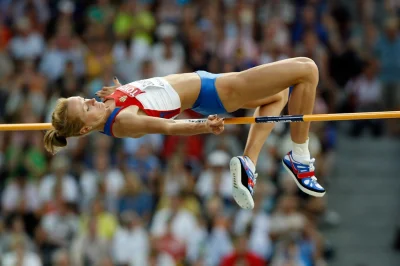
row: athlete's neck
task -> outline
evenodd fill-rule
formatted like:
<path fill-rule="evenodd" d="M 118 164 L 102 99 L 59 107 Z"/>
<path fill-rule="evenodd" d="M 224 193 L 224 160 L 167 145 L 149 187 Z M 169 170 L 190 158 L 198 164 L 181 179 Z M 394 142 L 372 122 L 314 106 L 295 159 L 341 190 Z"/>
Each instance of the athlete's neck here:
<path fill-rule="evenodd" d="M 93 131 L 103 131 L 106 123 L 108 119 L 108 118 L 111 114 L 115 108 L 115 105 L 108 105 L 105 110 L 104 115 L 100 121 L 99 119 L 99 123 L 94 127 Z"/>

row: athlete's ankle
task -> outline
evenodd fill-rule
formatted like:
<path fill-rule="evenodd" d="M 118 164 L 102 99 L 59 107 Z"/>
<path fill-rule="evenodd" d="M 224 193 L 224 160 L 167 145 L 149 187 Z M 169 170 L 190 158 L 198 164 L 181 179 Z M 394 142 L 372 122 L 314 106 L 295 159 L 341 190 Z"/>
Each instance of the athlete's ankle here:
<path fill-rule="evenodd" d="M 256 168 L 256 163 L 254 163 L 252 159 L 248 156 L 247 155 L 243 155 L 243 157 L 246 161 L 249 167 L 252 172 L 255 172 Z"/>
<path fill-rule="evenodd" d="M 310 160 L 311 158 L 308 146 L 309 144 L 309 139 L 307 138 L 306 142 L 302 143 L 296 143 L 292 141 L 292 155 L 293 159 L 299 162 L 306 162 Z"/>

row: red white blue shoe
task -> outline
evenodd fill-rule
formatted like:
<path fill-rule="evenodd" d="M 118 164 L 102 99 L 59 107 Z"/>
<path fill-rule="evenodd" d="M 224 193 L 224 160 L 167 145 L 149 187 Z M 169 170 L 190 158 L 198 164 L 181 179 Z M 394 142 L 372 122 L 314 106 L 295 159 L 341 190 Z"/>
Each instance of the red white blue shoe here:
<path fill-rule="evenodd" d="M 244 209 L 253 209 L 254 207 L 253 192 L 254 194 L 254 187 L 256 183 L 256 179 L 258 175 L 251 170 L 247 162 L 247 159 L 242 156 L 238 156 L 232 158 L 230 162 L 230 171 L 233 178 L 233 197 L 239 206 Z"/>
<path fill-rule="evenodd" d="M 312 196 L 318 197 L 322 197 L 326 192 L 324 188 L 318 183 L 314 173 L 315 169 L 313 163 L 316 162 L 314 158 L 309 161 L 308 164 L 301 163 L 294 160 L 292 156 L 292 151 L 285 155 L 282 161 L 284 167 L 292 177 L 296 183 L 299 188 L 304 192 Z"/>

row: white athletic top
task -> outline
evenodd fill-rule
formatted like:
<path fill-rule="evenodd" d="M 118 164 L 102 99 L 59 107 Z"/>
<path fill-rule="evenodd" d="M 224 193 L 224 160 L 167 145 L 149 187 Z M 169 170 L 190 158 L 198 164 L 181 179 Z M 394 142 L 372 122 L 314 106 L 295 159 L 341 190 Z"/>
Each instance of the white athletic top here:
<path fill-rule="evenodd" d="M 124 108 L 132 105 L 136 105 L 148 115 L 156 117 L 169 118 L 173 119 L 180 114 L 181 102 L 178 94 L 164 78 L 156 77 L 143 80 L 135 81 L 117 88 L 115 92 L 105 98 L 108 99 L 114 99 L 117 107 Z"/>

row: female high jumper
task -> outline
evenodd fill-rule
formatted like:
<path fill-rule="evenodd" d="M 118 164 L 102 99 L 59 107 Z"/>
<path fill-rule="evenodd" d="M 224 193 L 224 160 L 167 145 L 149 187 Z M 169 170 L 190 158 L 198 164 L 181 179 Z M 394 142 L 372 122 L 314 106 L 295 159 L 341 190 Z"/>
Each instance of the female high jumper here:
<path fill-rule="evenodd" d="M 312 113 L 319 76 L 316 64 L 310 58 L 298 57 L 262 65 L 240 72 L 214 74 L 203 71 L 192 73 L 177 74 L 137 81 L 121 86 L 116 78 L 115 82 L 116 86 L 103 88 L 96 94 L 104 100 L 100 103 L 94 99 L 85 99 L 78 97 L 63 98 L 59 99 L 52 115 L 52 125 L 54 129 L 47 131 L 44 137 L 44 143 L 47 150 L 54 154 L 58 149 L 67 145 L 67 138 L 82 136 L 95 131 L 119 138 L 138 138 L 146 134 L 189 135 L 212 133 L 218 135 L 224 130 L 224 120 L 216 115 L 235 111 L 241 108 L 256 108 L 254 116 L 279 116 L 288 101 L 290 86 L 289 114 L 299 115 Z M 262 147 L 273 128 L 273 124 L 252 124 L 243 156 L 233 157 L 230 162 L 230 169 L 233 179 L 233 197 L 240 207 L 251 210 L 254 206 L 253 195 L 257 174 L 255 173 L 257 160 Z M 309 122 L 297 122 L 290 125 L 292 148 L 282 160 L 283 165 L 302 191 L 312 196 L 321 197 L 325 194 L 325 189 L 318 183 L 314 173 L 314 160 L 310 156 L 308 145 Z M 184 122 L 173 119 L 188 108 L 208 117 L 207 123 L 198 123 Z"/>

